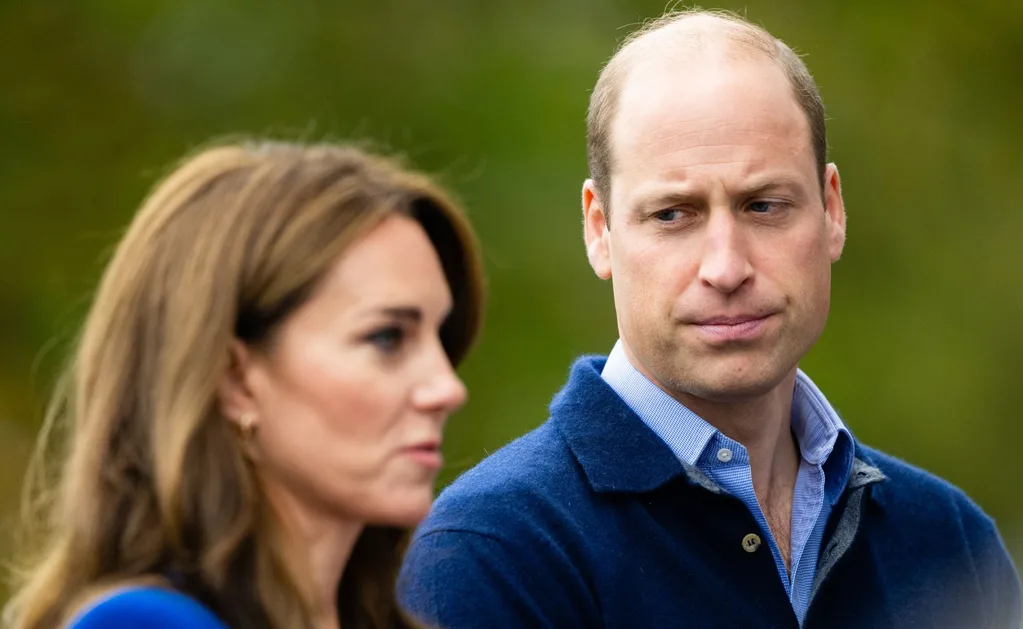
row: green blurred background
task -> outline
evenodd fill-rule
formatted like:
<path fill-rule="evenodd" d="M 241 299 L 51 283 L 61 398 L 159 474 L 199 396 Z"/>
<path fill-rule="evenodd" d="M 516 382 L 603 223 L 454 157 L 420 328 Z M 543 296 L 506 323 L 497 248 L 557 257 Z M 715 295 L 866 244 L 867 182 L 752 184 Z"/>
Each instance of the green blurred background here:
<path fill-rule="evenodd" d="M 584 121 L 588 95 L 599 69 L 631 27 L 662 12 L 665 0 L 365 1 L 100 0 L 15 2 L 0 2 L 0 513 L 6 526 L 14 515 L 22 472 L 50 387 L 113 244 L 147 190 L 172 161 L 212 137 L 238 133 L 319 140 L 370 137 L 441 177 L 465 203 L 484 243 L 491 295 L 485 334 L 462 372 L 471 390 L 470 403 L 450 423 L 446 479 L 545 419 L 545 408 L 577 354 L 610 350 L 616 336 L 610 286 L 595 279 L 587 265 L 581 240 L 580 185 L 585 176 Z M 717 6 L 743 11 L 804 54 L 821 87 L 830 119 L 831 158 L 841 167 L 849 219 L 847 252 L 835 268 L 832 315 L 823 338 L 803 364 L 859 438 L 942 475 L 962 487 L 995 517 L 1019 564 L 1023 559 L 1023 508 L 1016 490 L 1022 475 L 1019 361 L 1023 351 L 1020 184 L 1023 173 L 1023 3 L 1016 0 L 934 1 L 749 0 Z M 12 550 L 7 528 L 0 535 L 0 558 Z"/>

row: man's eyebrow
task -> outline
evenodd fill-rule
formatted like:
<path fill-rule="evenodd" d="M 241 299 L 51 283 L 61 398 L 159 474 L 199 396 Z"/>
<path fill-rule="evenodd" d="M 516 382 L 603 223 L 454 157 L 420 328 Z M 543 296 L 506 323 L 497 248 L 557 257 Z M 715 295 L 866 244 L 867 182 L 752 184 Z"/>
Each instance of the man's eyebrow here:
<path fill-rule="evenodd" d="M 638 197 L 631 208 L 633 213 L 642 213 L 654 210 L 667 209 L 679 205 L 698 203 L 702 203 L 702 195 L 690 191 L 682 190 L 658 190 Z"/>
<path fill-rule="evenodd" d="M 774 176 L 757 180 L 746 186 L 740 187 L 737 191 L 739 196 L 748 197 L 767 192 L 783 189 L 795 193 L 802 193 L 803 186 L 797 179 L 785 175 L 781 176 Z"/>
<path fill-rule="evenodd" d="M 654 210 L 667 209 L 681 205 L 701 205 L 706 203 L 706 196 L 699 191 L 682 188 L 670 188 L 652 190 L 648 193 L 639 195 L 631 207 L 631 213 L 640 214 Z M 798 179 L 787 175 L 772 175 L 767 177 L 757 178 L 748 184 L 741 186 L 734 190 L 734 195 L 745 198 L 772 191 L 783 190 L 793 193 L 802 194 L 803 187 Z"/>
<path fill-rule="evenodd" d="M 360 314 L 363 316 L 369 316 L 384 315 L 388 317 L 405 320 L 411 323 L 417 323 L 421 321 L 423 317 L 421 309 L 414 306 L 384 306 L 382 307 L 374 307 L 363 310 Z"/>

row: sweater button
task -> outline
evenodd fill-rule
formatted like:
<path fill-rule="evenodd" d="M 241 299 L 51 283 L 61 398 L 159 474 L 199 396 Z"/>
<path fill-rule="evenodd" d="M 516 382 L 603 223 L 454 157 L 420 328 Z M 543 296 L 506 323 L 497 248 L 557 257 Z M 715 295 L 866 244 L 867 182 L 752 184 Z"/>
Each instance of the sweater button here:
<path fill-rule="evenodd" d="M 742 541 L 742 546 L 745 551 L 749 553 L 755 552 L 761 544 L 761 540 L 759 536 L 751 533 L 745 536 Z"/>

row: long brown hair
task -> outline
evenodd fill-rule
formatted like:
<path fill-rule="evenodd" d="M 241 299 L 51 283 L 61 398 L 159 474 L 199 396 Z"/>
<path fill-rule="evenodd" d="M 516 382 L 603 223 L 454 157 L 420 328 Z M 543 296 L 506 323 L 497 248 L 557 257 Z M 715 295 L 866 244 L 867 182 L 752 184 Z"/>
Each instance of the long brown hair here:
<path fill-rule="evenodd" d="M 40 518 L 28 522 L 43 538 L 42 550 L 25 565 L 6 615 L 16 629 L 53 629 L 103 589 L 151 579 L 199 598 L 232 626 L 283 629 L 309 625 L 310 613 L 298 580 L 285 561 L 279 521 L 262 495 L 258 479 L 232 426 L 220 413 L 216 388 L 229 364 L 229 348 L 234 338 L 255 345 L 268 341 L 278 324 L 306 299 L 337 257 L 376 224 L 397 211 L 418 220 L 438 252 L 455 303 L 440 333 L 449 359 L 456 365 L 472 345 L 481 323 L 483 280 L 475 236 L 454 203 L 425 177 L 408 171 L 391 161 L 351 147 L 263 142 L 214 146 L 185 161 L 155 188 L 136 215 L 104 273 L 69 367 L 46 416 L 37 458 L 52 450 L 56 437 L 63 436 L 62 464 Z M 346 629 L 415 626 L 396 605 L 394 590 L 404 530 L 369 526 L 359 537 L 337 593 L 340 617 Z M 39 457 L 36 470 L 46 470 Z"/>

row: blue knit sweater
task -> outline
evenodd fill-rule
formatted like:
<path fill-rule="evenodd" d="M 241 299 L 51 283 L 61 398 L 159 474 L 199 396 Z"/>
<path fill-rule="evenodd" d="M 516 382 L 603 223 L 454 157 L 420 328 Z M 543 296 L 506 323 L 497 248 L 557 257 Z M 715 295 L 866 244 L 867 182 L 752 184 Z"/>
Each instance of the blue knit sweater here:
<path fill-rule="evenodd" d="M 574 364 L 569 382 L 554 400 L 548 422 L 493 454 L 448 487 L 415 535 L 401 573 L 399 592 L 405 606 L 425 621 L 445 629 L 579 627 L 795 628 L 799 625 L 767 547 L 749 543 L 749 534 L 765 536 L 746 507 L 694 468 L 685 467 L 600 378 L 603 358 L 587 357 Z M 805 628 L 854 629 L 885 628 L 1018 629 L 1021 616 L 1020 581 L 992 520 L 959 490 L 934 476 L 859 444 L 852 476 L 827 525 Z"/>
<path fill-rule="evenodd" d="M 130 586 L 117 590 L 94 602 L 80 613 L 67 624 L 67 629 L 135 629 L 143 627 L 150 629 L 229 629 L 210 610 L 189 596 L 161 588 L 142 586 Z"/>

